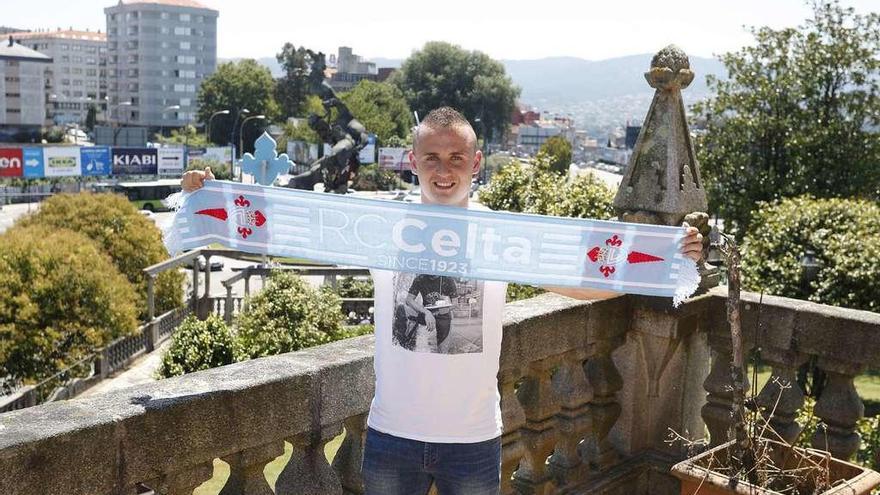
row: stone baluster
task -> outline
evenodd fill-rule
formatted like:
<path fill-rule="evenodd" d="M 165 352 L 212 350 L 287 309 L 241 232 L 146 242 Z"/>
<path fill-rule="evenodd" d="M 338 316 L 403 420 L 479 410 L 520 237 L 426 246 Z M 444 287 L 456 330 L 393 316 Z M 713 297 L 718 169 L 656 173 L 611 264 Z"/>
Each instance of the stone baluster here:
<path fill-rule="evenodd" d="M 593 392 L 593 396 L 589 407 L 591 418 L 592 433 L 591 442 L 592 451 L 589 455 L 589 461 L 592 468 L 601 469 L 609 466 L 616 461 L 617 455 L 608 437 L 611 430 L 617 421 L 621 413 L 621 407 L 616 398 L 616 394 L 623 386 L 622 378 L 611 357 L 611 342 L 603 340 L 597 343 L 597 354 L 586 362 L 585 369 L 588 380 Z"/>
<path fill-rule="evenodd" d="M 341 481 L 342 487 L 345 494 L 363 494 L 365 490 L 361 471 L 366 433 L 366 413 L 345 419 L 345 437 L 332 463 L 332 467 Z"/>
<path fill-rule="evenodd" d="M 546 461 L 555 448 L 558 436 L 555 414 L 560 410 L 551 381 L 551 373 L 559 363 L 559 358 L 548 358 L 531 364 L 524 379 L 516 392 L 517 397 L 522 405 L 526 420 L 525 426 L 520 429 L 523 448 L 523 455 L 518 468 L 514 474 L 514 485 L 520 493 L 537 495 L 554 493 L 556 487 L 547 467 Z"/>
<path fill-rule="evenodd" d="M 213 474 L 213 461 L 208 461 L 191 467 L 183 471 L 179 471 L 174 473 L 168 473 L 156 480 L 146 482 L 143 484 L 150 488 L 158 495 L 191 495 L 196 488 L 203 483 L 211 478 Z"/>
<path fill-rule="evenodd" d="M 324 445 L 341 432 L 342 424 L 333 427 L 302 434 L 287 440 L 292 444 L 293 450 L 289 461 L 280 474 L 276 482 L 275 491 L 276 495 L 343 495 L 340 480 L 325 458 Z"/>
<path fill-rule="evenodd" d="M 586 469 L 578 469 L 583 463 L 578 450 L 581 442 L 588 434 L 591 428 L 590 399 L 590 388 L 586 378 L 584 366 L 586 352 L 583 348 L 569 352 L 563 356 L 563 362 L 552 378 L 553 385 L 560 400 L 561 411 L 557 416 L 557 427 L 560 437 L 549 463 L 551 471 L 559 488 L 585 480 Z"/>
<path fill-rule="evenodd" d="M 764 349 L 761 354 L 762 359 L 771 365 L 771 377 L 756 398 L 757 403 L 761 408 L 765 417 L 769 419 L 769 426 L 786 442 L 793 443 L 802 430 L 802 426 L 798 424 L 795 420 L 804 402 L 804 394 L 796 380 L 796 374 L 799 366 L 806 358 L 790 351 L 778 352 L 772 349 Z M 776 436 L 769 432 L 764 434 L 765 437 L 776 440 Z"/>
<path fill-rule="evenodd" d="M 827 373 L 827 382 L 814 408 L 814 413 L 821 421 L 812 440 L 813 447 L 831 452 L 834 457 L 841 459 L 848 459 L 857 451 L 860 444 L 860 435 L 855 431 L 856 423 L 864 416 L 864 406 L 854 386 L 854 377 L 862 372 L 862 366 L 837 362 L 833 363 L 820 358 L 818 365 Z"/>
<path fill-rule="evenodd" d="M 502 371 L 499 375 L 499 384 L 501 400 L 501 408 L 504 431 L 502 438 L 501 487 L 501 493 L 505 495 L 515 493 L 511 481 L 514 472 L 518 467 L 523 455 L 523 447 L 521 437 L 521 429 L 526 423 L 525 414 L 516 394 L 516 386 L 523 374 L 517 370 L 515 371 Z"/>
<path fill-rule="evenodd" d="M 709 431 L 710 437 L 710 446 L 716 446 L 728 441 L 732 422 L 733 381 L 731 371 L 732 356 L 729 349 L 712 343 L 710 338 L 712 349 L 712 367 L 703 384 L 704 389 L 707 393 L 707 403 L 701 408 L 701 416 Z"/>
<path fill-rule="evenodd" d="M 264 469 L 266 465 L 284 453 L 284 443 L 280 441 L 248 449 L 222 458 L 221 459 L 230 465 L 230 474 L 224 488 L 220 491 L 220 495 L 271 495 L 273 492 L 264 475 Z"/>

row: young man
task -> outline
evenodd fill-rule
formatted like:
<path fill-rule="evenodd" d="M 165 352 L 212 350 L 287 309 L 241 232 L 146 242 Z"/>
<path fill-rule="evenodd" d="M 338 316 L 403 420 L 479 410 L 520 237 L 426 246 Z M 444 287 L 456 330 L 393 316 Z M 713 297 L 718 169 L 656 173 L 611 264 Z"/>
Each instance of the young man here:
<path fill-rule="evenodd" d="M 502 424 L 497 379 L 502 336 L 502 314 L 505 302 L 506 283 L 373 270 L 376 344 L 375 354 L 376 392 L 370 409 L 363 467 L 367 495 L 425 494 L 434 482 L 441 495 L 471 495 L 494 494 L 499 492 Z M 479 170 L 482 158 L 473 128 L 461 114 L 447 106 L 430 112 L 416 129 L 410 163 L 420 182 L 422 203 L 468 208 L 471 182 Z M 547 288 L 561 294 L 582 299 L 601 299 L 614 296 L 615 292 L 589 289 Z M 702 240 L 695 228 L 689 228 L 681 251 L 687 256 L 699 260 Z M 184 190 L 200 188 L 207 174 L 187 173 L 183 179 Z"/>

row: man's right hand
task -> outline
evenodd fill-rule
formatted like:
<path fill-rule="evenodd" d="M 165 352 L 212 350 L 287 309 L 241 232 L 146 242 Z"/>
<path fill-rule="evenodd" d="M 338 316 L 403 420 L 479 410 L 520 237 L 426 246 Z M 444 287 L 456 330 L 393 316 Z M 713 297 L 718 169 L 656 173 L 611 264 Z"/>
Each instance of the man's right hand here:
<path fill-rule="evenodd" d="M 214 180 L 215 178 L 210 168 L 211 167 L 206 167 L 204 171 L 198 170 L 193 170 L 185 172 L 183 176 L 182 175 L 181 185 L 184 192 L 191 192 L 200 189 L 204 184 L 204 180 Z"/>

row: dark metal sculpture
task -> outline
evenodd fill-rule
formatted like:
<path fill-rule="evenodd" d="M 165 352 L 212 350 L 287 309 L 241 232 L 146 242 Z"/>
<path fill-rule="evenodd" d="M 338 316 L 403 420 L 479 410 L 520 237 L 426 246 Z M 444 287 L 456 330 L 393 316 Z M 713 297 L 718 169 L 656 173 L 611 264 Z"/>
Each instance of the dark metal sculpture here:
<path fill-rule="evenodd" d="M 360 165 L 358 157 L 361 150 L 366 146 L 368 137 L 364 126 L 353 116 L 348 108 L 337 96 L 335 92 L 324 79 L 325 64 L 323 54 L 312 55 L 312 66 L 308 77 L 310 91 L 321 98 L 325 113 L 323 117 L 313 113 L 308 118 L 309 127 L 317 133 L 321 140 L 331 146 L 331 151 L 311 164 L 309 170 L 293 177 L 287 186 L 298 189 L 313 190 L 316 183 L 323 182 L 325 191 L 343 194 L 348 191 L 348 182 L 354 178 Z M 334 108 L 337 117 L 330 122 Z"/>

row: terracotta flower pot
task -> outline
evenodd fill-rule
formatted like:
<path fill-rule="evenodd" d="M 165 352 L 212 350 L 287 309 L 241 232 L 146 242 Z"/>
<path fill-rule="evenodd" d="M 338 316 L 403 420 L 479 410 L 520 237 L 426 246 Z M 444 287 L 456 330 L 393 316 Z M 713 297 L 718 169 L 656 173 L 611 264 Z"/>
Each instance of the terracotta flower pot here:
<path fill-rule="evenodd" d="M 772 489 L 758 487 L 741 480 L 735 485 L 730 485 L 728 476 L 715 470 L 726 465 L 732 441 L 711 449 L 703 453 L 676 464 L 672 469 L 672 474 L 681 481 L 681 495 L 727 495 L 731 494 L 752 495 L 769 495 L 781 493 Z M 854 495 L 869 494 L 873 488 L 880 486 L 880 474 L 872 470 L 847 462 L 832 458 L 825 452 L 809 449 L 795 448 L 797 455 L 791 455 L 787 446 L 775 441 L 762 440 L 771 446 L 770 455 L 777 465 L 785 465 L 787 469 L 795 468 L 801 454 L 826 467 L 831 487 L 819 492 L 814 492 L 814 484 L 805 477 L 804 493 L 826 495 Z"/>

